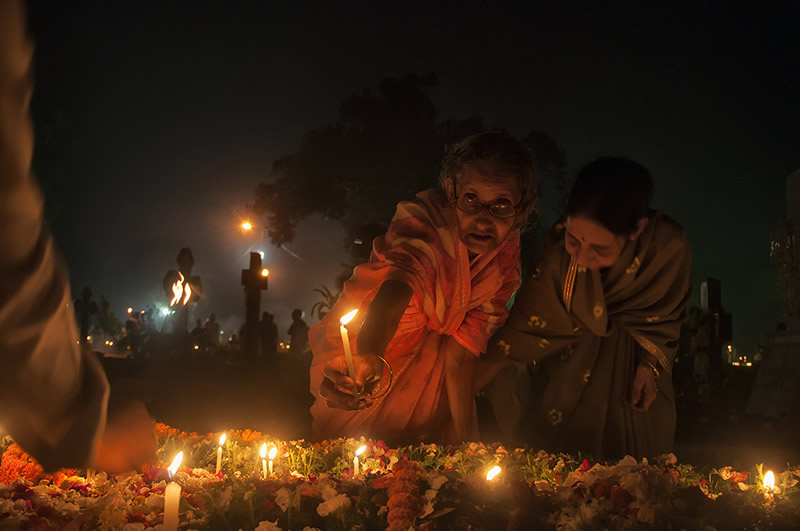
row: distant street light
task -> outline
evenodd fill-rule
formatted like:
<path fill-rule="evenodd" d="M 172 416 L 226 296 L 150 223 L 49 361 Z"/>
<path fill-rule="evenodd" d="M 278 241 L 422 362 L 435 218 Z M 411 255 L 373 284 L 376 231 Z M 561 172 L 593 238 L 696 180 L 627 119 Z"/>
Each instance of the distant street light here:
<path fill-rule="evenodd" d="M 253 223 L 249 220 L 244 220 L 240 225 L 240 227 L 243 231 L 248 232 L 252 231 L 256 228 Z M 260 224 L 261 230 L 261 245 L 262 249 L 266 249 L 266 227 Z M 262 260 L 265 259 L 265 250 L 260 250 L 256 251 L 261 255 Z"/>

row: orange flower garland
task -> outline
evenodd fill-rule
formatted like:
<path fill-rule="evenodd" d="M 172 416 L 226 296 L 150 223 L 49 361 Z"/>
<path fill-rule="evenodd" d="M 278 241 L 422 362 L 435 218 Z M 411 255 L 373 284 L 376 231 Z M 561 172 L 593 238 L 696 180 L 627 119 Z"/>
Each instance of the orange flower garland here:
<path fill-rule="evenodd" d="M 406 531 L 413 527 L 421 506 L 420 502 L 418 485 L 422 471 L 421 467 L 414 461 L 403 461 L 394 466 L 393 476 L 388 482 L 388 487 L 387 491 L 389 496 L 387 503 L 388 511 L 387 517 L 388 531 Z"/>
<path fill-rule="evenodd" d="M 62 469 L 52 474 L 45 474 L 43 469 L 35 459 L 25 452 L 17 443 L 12 443 L 2 455 L 2 460 L 0 460 L 0 482 L 5 483 L 10 483 L 18 479 L 24 479 L 29 481 L 35 483 L 43 479 L 52 481 L 56 485 L 60 484 L 65 478 L 76 475 L 78 471 L 75 469 Z"/>
<path fill-rule="evenodd" d="M 44 476 L 44 472 L 41 466 L 17 444 L 13 442 L 6 450 L 3 454 L 0 463 L 0 482 L 10 483 L 17 479 L 22 478 L 26 479 L 32 482 L 36 482 Z"/>

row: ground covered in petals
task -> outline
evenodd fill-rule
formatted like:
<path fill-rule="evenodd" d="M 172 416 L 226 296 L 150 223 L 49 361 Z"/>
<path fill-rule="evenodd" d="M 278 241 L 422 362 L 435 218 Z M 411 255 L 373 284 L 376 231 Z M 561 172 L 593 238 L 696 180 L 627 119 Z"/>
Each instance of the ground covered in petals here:
<path fill-rule="evenodd" d="M 48 475 L 9 438 L 2 439 L 0 470 L 0 529 L 103 529 L 142 530 L 163 528 L 164 492 L 169 480 L 166 466 L 180 450 L 184 453 L 183 464 L 172 479 L 181 486 L 179 514 L 180 529 L 246 530 L 375 529 L 680 529 L 791 529 L 800 517 L 800 470 L 791 467 L 776 473 L 774 490 L 763 488 L 763 471 L 758 466 L 748 472 L 724 468 L 701 470 L 680 463 L 670 454 L 653 463 L 629 458 L 610 463 L 593 462 L 572 456 L 475 443 L 452 447 L 431 445 L 391 448 L 379 441 L 340 439 L 311 444 L 301 441 L 281 441 L 251 430 L 229 431 L 222 447 L 221 472 L 215 473 L 219 434 L 186 433 L 159 423 L 159 461 L 136 472 L 111 477 L 82 470 L 65 470 Z M 264 444 L 277 449 L 272 474 L 264 479 L 260 451 Z M 354 453 L 365 445 L 359 459 L 360 473 L 354 473 Z M 487 481 L 487 472 L 497 465 L 502 470 L 495 478 Z"/>

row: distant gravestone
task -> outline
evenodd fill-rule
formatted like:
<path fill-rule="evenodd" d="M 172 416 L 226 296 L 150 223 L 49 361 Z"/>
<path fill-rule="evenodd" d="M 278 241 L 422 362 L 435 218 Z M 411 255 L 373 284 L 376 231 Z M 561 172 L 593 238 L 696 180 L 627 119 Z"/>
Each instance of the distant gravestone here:
<path fill-rule="evenodd" d="M 89 344 L 89 338 L 90 316 L 96 314 L 98 310 L 96 303 L 92 298 L 91 289 L 84 286 L 81 297 L 74 302 L 75 309 L 78 315 L 78 318 L 80 330 L 80 342 L 83 344 Z"/>
<path fill-rule="evenodd" d="M 732 340 L 733 332 L 732 314 L 726 312 L 722 306 L 721 284 L 718 279 L 709 278 L 701 283 L 701 309 L 706 312 L 708 317 L 705 322 L 708 339 L 709 379 L 712 387 L 719 384 L 722 380 L 723 366 L 723 347 Z"/>
<path fill-rule="evenodd" d="M 259 331 L 260 303 L 261 291 L 268 288 L 268 270 L 262 267 L 261 254 L 253 252 L 250 256 L 249 268 L 241 271 L 241 283 L 244 288 L 245 296 L 245 323 L 242 329 L 242 342 L 243 350 L 250 356 L 254 356 L 258 353 Z"/>
<path fill-rule="evenodd" d="M 750 416 L 772 421 L 785 422 L 797 422 L 800 418 L 800 334 L 787 331 L 780 331 L 773 334 L 768 343 L 766 355 L 759 365 L 759 370 L 748 403 L 746 412 Z"/>
<path fill-rule="evenodd" d="M 760 365 L 747 407 L 747 413 L 752 416 L 775 421 L 800 422 L 800 237 L 800 169 L 787 177 L 786 183 L 787 199 L 787 220 L 773 236 L 771 244 L 771 261 L 778 271 L 779 291 L 784 297 L 784 316 L 788 325 L 781 323 L 768 342 L 765 355 Z"/>

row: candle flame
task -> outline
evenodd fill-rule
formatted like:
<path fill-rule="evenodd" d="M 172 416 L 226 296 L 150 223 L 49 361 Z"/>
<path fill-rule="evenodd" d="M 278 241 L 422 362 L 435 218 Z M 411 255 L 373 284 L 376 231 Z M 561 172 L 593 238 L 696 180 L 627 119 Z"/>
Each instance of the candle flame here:
<path fill-rule="evenodd" d="M 173 297 L 169 305 L 173 306 L 180 301 L 183 295 L 183 285 L 184 277 L 182 273 L 178 272 L 179 280 L 173 283 L 172 287 Z"/>
<path fill-rule="evenodd" d="M 495 466 L 490 470 L 489 470 L 486 476 L 487 481 L 490 481 L 494 479 L 502 470 L 499 466 Z"/>
<path fill-rule="evenodd" d="M 340 325 L 344 326 L 345 325 L 349 323 L 356 314 L 357 314 L 358 310 L 356 309 L 346 314 L 340 318 Z"/>
<path fill-rule="evenodd" d="M 358 456 L 365 451 L 367 447 L 364 445 L 363 445 L 356 450 L 354 455 L 357 456 Z"/>
<path fill-rule="evenodd" d="M 185 296 L 183 301 L 183 305 L 186 305 L 191 297 L 192 296 L 192 292 L 190 284 L 187 282 L 185 285 Z"/>
<path fill-rule="evenodd" d="M 252 229 L 252 225 L 249 221 L 245 221 L 241 224 L 241 228 L 244 230 L 248 230 Z"/>
<path fill-rule="evenodd" d="M 260 455 L 262 459 L 265 459 L 267 454 L 267 447 L 266 443 L 264 443 L 261 448 L 260 451 Z"/>
<path fill-rule="evenodd" d="M 763 486 L 765 490 L 770 492 L 774 490 L 774 474 L 771 470 L 766 472 L 764 476 L 763 482 Z"/>
<path fill-rule="evenodd" d="M 269 455 L 268 456 L 269 460 L 273 460 L 275 457 L 277 453 L 277 448 L 273 446 L 269 451 Z"/>
<path fill-rule="evenodd" d="M 261 276 L 264 277 L 268 277 L 269 273 L 269 271 L 267 268 L 263 268 L 261 271 Z"/>
<path fill-rule="evenodd" d="M 180 465 L 183 458 L 183 453 L 181 450 L 175 457 L 172 463 L 168 468 L 169 477 L 172 478 L 176 473 Z"/>
<path fill-rule="evenodd" d="M 226 440 L 226 433 L 223 433 L 220 437 L 219 441 L 219 445 L 220 447 L 223 446 Z"/>

